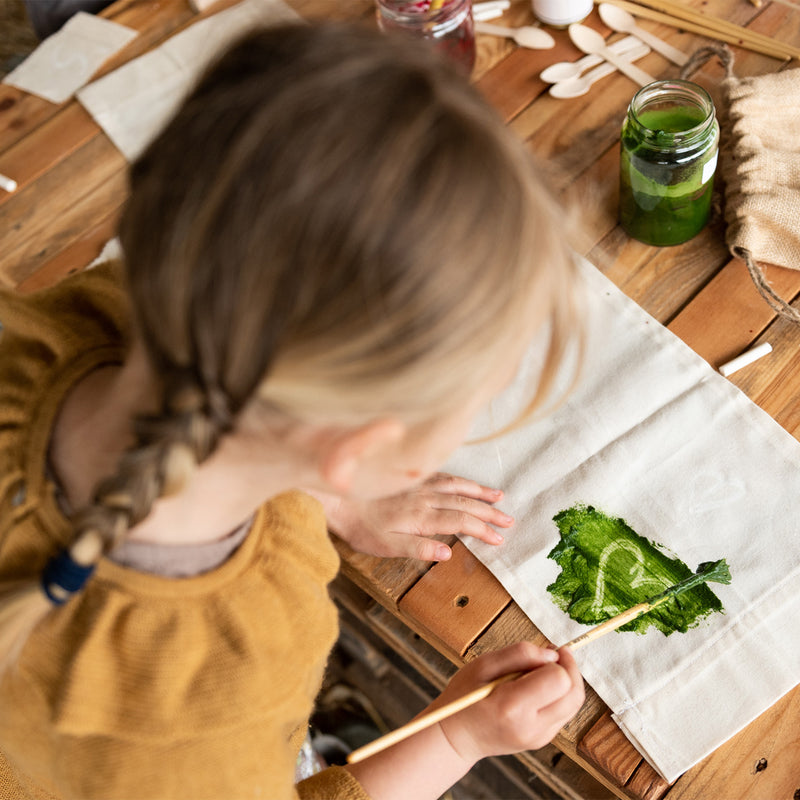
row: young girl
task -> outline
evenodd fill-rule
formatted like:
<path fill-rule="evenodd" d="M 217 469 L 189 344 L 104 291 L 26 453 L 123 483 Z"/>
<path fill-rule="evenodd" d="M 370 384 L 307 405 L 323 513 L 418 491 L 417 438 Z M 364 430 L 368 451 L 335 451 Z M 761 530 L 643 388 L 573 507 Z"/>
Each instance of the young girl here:
<path fill-rule="evenodd" d="M 325 590 L 338 567 L 321 505 L 306 492 L 337 499 L 337 513 L 355 523 L 361 546 L 373 547 L 371 509 L 420 485 L 461 441 L 474 414 L 508 383 L 533 336 L 547 341 L 547 358 L 533 404 L 545 395 L 571 328 L 570 257 L 559 230 L 558 212 L 534 176 L 524 151 L 470 87 L 421 46 L 356 29 L 304 26 L 255 33 L 232 48 L 204 77 L 172 122 L 132 169 L 130 198 L 120 227 L 125 261 L 82 273 L 33 298 L 3 295 L 0 383 L 0 789 L 2 797 L 233 800 L 241 798 L 436 798 L 484 756 L 543 746 L 581 705 L 582 683 L 571 655 L 520 644 L 480 658 L 462 670 L 436 703 L 445 703 L 503 673 L 526 671 L 475 706 L 356 766 L 330 769 L 294 786 L 293 765 L 336 633 L 336 611 Z M 490 490 L 456 482 L 444 495 L 474 495 L 464 508 L 482 536 L 493 516 Z"/>

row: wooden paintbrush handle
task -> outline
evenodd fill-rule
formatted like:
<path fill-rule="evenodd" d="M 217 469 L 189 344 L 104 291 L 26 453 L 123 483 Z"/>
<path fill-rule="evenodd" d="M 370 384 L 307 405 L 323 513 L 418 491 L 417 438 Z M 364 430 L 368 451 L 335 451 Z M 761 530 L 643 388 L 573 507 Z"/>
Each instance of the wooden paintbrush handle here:
<path fill-rule="evenodd" d="M 600 624 L 563 645 L 565 647 L 575 650 L 611 631 L 615 630 L 651 610 L 654 606 L 646 602 L 644 602 L 630 608 L 618 615 Z"/>
<path fill-rule="evenodd" d="M 363 760 L 471 706 L 487 697 L 497 686 L 520 677 L 526 673 L 520 672 L 514 672 L 500 677 L 457 699 L 429 713 L 415 719 L 405 725 L 354 751 L 347 758 L 348 763 L 353 764 Z"/>

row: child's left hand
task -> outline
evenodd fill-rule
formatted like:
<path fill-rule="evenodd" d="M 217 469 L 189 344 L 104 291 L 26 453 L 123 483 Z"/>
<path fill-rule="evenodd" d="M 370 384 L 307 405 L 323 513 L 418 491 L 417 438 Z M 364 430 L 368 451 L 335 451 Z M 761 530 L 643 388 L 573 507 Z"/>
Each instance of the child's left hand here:
<path fill-rule="evenodd" d="M 367 501 L 362 501 L 313 493 L 324 503 L 330 529 L 358 551 L 376 556 L 413 558 L 425 561 L 440 561 L 450 559 L 451 552 L 449 546 L 427 537 L 462 533 L 492 544 L 500 544 L 504 539 L 492 526 L 509 528 L 515 520 L 492 505 L 502 498 L 502 492 L 466 479 L 438 472 L 415 488 L 393 496 Z"/>

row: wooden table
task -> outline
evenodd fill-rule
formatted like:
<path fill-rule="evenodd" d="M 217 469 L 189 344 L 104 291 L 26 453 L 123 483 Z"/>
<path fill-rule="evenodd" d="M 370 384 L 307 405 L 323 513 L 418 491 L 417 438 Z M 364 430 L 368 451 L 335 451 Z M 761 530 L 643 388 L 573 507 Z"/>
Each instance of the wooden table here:
<path fill-rule="evenodd" d="M 554 32 L 557 48 L 547 51 L 519 50 L 507 40 L 479 37 L 475 84 L 551 172 L 558 191 L 586 198 L 584 253 L 625 292 L 715 366 L 759 341 L 770 340 L 775 352 L 730 379 L 792 434 L 800 437 L 800 328 L 778 318 L 757 294 L 742 263 L 729 257 L 719 220 L 683 246 L 659 249 L 633 241 L 617 226 L 618 133 L 625 109 L 636 87 L 619 74 L 607 77 L 585 97 L 564 102 L 551 98 L 537 75 L 552 62 L 580 57 L 563 32 Z M 15 178 L 20 188 L 11 196 L 0 190 L 0 284 L 27 291 L 44 286 L 87 264 L 112 235 L 126 192 L 124 159 L 81 106 L 75 100 L 58 106 L 7 86 L 0 86 L 0 172 Z M 431 567 L 412 561 L 382 560 L 354 553 L 340 542 L 344 571 L 334 591 L 341 602 L 364 610 L 385 639 L 414 659 L 413 642 L 426 649 L 431 645 L 455 665 L 520 638 L 544 639 L 491 574 L 458 542 L 452 560 Z M 748 727 L 669 787 L 641 758 L 611 720 L 607 709 L 591 688 L 581 713 L 559 733 L 554 744 L 619 797 L 679 800 L 799 800 L 800 791 L 800 688 L 796 688 Z M 120 0 L 102 14 L 140 31 L 140 36 L 103 67 L 98 77 L 150 48 L 197 18 L 185 0 Z M 800 8 L 775 0 L 758 9 L 744 0 L 686 0 L 691 5 L 792 44 L 800 44 Z M 288 0 L 306 18 L 371 18 L 371 0 Z M 788 66 L 772 59 L 735 48 L 737 75 L 761 74 Z M 768 276 L 779 293 L 790 299 L 800 294 L 800 273 L 771 267 Z M 643 25 L 688 53 L 704 42 L 702 38 L 643 21 Z M 675 77 L 678 69 L 657 54 L 650 54 L 639 64 L 654 77 Z M 719 66 L 712 63 L 691 77 L 708 88 L 718 102 Z M 441 683 L 449 670 L 419 654 L 418 665 L 434 683 Z M 516 25 L 532 21 L 527 1 L 517 0 L 504 19 Z M 587 23 L 615 39 L 594 13 Z M 537 771 L 535 753 L 526 762 Z"/>

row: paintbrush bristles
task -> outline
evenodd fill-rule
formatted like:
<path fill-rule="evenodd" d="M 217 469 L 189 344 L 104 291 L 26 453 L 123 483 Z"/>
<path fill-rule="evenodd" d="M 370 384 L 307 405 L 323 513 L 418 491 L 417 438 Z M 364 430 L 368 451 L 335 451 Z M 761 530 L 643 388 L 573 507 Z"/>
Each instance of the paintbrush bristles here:
<path fill-rule="evenodd" d="M 724 558 L 714 562 L 704 562 L 699 565 L 696 571 L 697 574 L 702 574 L 705 581 L 730 584 L 732 579 L 728 564 Z"/>
<path fill-rule="evenodd" d="M 731 575 L 725 558 L 714 562 L 704 562 L 699 565 L 696 572 L 663 592 L 633 607 L 598 625 L 562 646 L 574 649 L 581 647 L 613 630 L 615 630 L 645 614 L 681 593 L 709 581 L 727 584 L 731 583 Z"/>
<path fill-rule="evenodd" d="M 647 601 L 651 604 L 674 597 L 683 592 L 694 588 L 707 582 L 714 582 L 726 584 L 731 583 L 731 575 L 725 558 L 714 562 L 704 562 L 699 565 L 696 572 Z"/>

